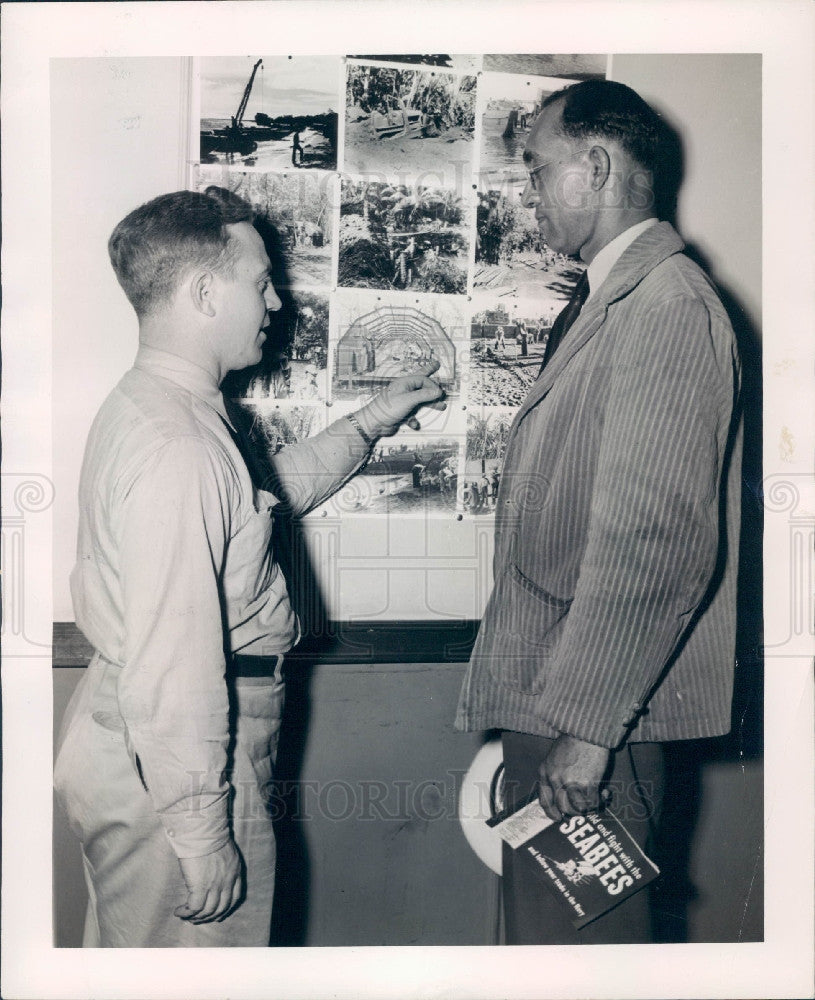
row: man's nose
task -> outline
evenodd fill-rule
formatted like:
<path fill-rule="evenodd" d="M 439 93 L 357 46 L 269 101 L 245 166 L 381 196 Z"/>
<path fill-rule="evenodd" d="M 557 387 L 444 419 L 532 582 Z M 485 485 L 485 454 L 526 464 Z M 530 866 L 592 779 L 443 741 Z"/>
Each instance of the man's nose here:
<path fill-rule="evenodd" d="M 269 284 L 266 289 L 264 295 L 265 303 L 268 311 L 275 312 L 281 309 L 282 303 L 273 286 Z"/>

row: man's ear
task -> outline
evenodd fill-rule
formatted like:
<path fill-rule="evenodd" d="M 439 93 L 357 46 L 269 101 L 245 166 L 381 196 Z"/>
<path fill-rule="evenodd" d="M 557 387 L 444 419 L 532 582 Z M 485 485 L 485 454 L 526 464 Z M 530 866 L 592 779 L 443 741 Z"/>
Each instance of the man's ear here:
<path fill-rule="evenodd" d="M 604 187 L 609 178 L 611 170 L 611 160 L 607 150 L 602 146 L 596 145 L 589 148 L 588 155 L 590 163 L 590 180 L 591 190 L 598 191 Z"/>
<path fill-rule="evenodd" d="M 201 313 L 209 317 L 214 317 L 216 313 L 215 300 L 215 282 L 213 272 L 208 270 L 195 272 L 191 277 L 189 289 L 194 308 Z"/>

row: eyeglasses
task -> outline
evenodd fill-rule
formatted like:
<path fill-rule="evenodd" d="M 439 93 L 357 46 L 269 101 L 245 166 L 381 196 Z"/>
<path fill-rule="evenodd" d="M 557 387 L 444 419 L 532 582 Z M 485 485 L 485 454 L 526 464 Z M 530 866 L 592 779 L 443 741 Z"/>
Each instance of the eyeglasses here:
<path fill-rule="evenodd" d="M 540 190 L 536 176 L 540 171 L 554 163 L 560 163 L 584 152 L 588 151 L 588 147 L 582 149 L 576 150 L 559 159 L 548 161 L 535 167 L 531 170 L 527 170 L 528 177 L 528 181 L 534 191 L 539 192 Z"/>

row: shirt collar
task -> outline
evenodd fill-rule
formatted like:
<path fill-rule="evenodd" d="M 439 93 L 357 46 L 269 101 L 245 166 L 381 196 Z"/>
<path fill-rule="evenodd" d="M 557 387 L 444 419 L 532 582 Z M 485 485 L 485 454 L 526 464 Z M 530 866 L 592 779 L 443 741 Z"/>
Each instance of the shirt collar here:
<path fill-rule="evenodd" d="M 222 393 L 212 374 L 204 368 L 181 356 L 147 345 L 140 344 L 133 367 L 165 379 L 196 396 L 212 408 L 231 426 L 226 410 Z"/>
<path fill-rule="evenodd" d="M 648 228 L 658 223 L 657 218 L 651 217 L 626 229 L 599 251 L 587 269 L 589 284 L 589 299 L 597 292 L 611 271 L 614 265 L 631 243 Z"/>

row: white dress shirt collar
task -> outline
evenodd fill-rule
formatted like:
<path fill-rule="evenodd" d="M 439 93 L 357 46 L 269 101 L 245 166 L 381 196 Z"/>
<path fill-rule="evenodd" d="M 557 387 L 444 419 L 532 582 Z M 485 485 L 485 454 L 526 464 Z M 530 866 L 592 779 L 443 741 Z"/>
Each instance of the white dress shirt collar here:
<path fill-rule="evenodd" d="M 626 229 L 599 251 L 587 269 L 589 284 L 589 299 L 597 292 L 611 271 L 614 265 L 631 243 L 648 228 L 658 223 L 658 219 L 651 217 Z"/>

